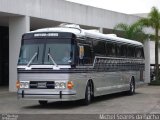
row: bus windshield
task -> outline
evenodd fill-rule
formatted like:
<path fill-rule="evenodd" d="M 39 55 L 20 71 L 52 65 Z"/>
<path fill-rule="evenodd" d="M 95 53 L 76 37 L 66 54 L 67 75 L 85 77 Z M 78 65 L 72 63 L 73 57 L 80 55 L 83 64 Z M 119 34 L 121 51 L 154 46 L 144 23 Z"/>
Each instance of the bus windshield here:
<path fill-rule="evenodd" d="M 71 43 L 71 39 L 33 39 L 31 40 L 23 40 L 22 43 L 20 54 L 18 62 L 18 65 L 43 65 L 68 65 L 72 62 L 73 58 L 73 46 Z"/>

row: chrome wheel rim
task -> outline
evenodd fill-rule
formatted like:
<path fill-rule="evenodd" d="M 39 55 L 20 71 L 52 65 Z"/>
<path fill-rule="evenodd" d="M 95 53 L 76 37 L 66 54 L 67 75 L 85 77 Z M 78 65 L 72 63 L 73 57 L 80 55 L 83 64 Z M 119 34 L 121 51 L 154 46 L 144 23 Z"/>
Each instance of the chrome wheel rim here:
<path fill-rule="evenodd" d="M 132 81 L 131 83 L 131 91 L 133 94 L 134 90 L 134 86 Z"/>

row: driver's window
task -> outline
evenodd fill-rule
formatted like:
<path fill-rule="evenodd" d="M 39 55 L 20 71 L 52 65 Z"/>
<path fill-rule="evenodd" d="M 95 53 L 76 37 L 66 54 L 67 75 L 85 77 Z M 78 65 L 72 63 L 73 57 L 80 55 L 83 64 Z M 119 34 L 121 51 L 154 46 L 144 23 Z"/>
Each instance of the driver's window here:
<path fill-rule="evenodd" d="M 93 61 L 92 57 L 92 53 L 90 45 L 79 45 L 78 48 L 79 49 L 78 52 L 79 52 L 78 55 L 78 65 L 90 65 L 94 63 L 91 61 Z"/>

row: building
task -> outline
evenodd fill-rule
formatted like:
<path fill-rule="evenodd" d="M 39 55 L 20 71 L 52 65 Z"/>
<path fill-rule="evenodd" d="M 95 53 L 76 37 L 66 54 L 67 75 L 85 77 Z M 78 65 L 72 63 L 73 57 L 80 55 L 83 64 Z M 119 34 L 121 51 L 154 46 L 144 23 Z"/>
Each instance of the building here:
<path fill-rule="evenodd" d="M 62 0 L 0 0 L 0 85 L 5 84 L 9 84 L 9 91 L 16 91 L 16 86 L 15 86 L 17 78 L 17 73 L 16 69 L 19 53 L 21 41 L 21 37 L 23 33 L 40 28 L 56 26 L 62 23 L 74 23 L 79 24 L 82 28 L 87 29 L 98 29 L 104 33 L 112 33 L 115 25 L 121 22 L 125 23 L 130 24 L 134 22 L 140 18 L 139 16 L 131 15 L 124 14 L 106 10 L 88 6 L 78 4 Z M 150 81 L 149 80 L 149 63 L 150 59 L 146 59 L 146 82 Z M 146 48 L 146 58 L 150 57 L 148 53 L 149 53 L 148 49 L 149 45 L 147 41 L 145 44 Z"/>

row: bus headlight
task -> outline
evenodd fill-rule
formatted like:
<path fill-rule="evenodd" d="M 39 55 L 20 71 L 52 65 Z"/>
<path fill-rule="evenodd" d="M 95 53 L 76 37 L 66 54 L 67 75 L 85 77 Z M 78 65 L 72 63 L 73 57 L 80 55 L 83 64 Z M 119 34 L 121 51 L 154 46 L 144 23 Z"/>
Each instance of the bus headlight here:
<path fill-rule="evenodd" d="M 66 82 L 59 81 L 55 81 L 55 89 L 60 88 L 61 89 L 65 89 L 66 87 Z"/>
<path fill-rule="evenodd" d="M 20 88 L 29 88 L 29 81 L 20 81 Z"/>

